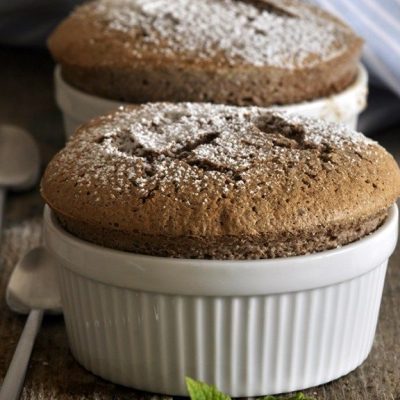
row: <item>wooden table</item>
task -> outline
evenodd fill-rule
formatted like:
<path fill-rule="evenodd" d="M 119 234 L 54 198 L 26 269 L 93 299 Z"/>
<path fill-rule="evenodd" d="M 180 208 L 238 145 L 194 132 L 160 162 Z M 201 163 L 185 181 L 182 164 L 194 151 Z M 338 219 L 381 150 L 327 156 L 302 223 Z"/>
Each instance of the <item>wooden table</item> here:
<path fill-rule="evenodd" d="M 54 102 L 52 80 L 53 64 L 45 51 L 0 48 L 0 121 L 18 124 L 28 129 L 35 137 L 39 144 L 44 166 L 50 158 L 63 144 L 63 135 L 61 117 Z M 378 400 L 383 399 L 400 400 L 400 244 L 391 260 L 385 288 L 378 329 L 374 347 L 367 361 L 354 372 L 332 383 L 305 392 L 319 399 L 361 400 L 368 399 Z M 27 378 L 23 399 L 135 399 L 150 398 L 151 395 L 120 387 L 97 378 L 80 367 L 73 359 L 68 349 L 62 317 L 46 317 L 35 348 Z M 10 313 L 4 301 L 4 289 L 8 276 L 8 272 L 0 269 L 0 381 L 4 375 L 24 323 L 24 318 Z M 9 195 L 5 213 L 5 227 L 12 227 L 34 217 L 40 218 L 43 205 L 37 189 L 29 192 Z M 400 160 L 400 128 L 379 134 L 378 140 Z"/>

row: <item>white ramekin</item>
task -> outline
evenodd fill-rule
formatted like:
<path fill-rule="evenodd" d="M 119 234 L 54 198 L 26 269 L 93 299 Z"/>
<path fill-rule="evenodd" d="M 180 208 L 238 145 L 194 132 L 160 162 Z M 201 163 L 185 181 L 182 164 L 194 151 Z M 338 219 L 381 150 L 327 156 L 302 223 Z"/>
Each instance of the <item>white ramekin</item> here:
<path fill-rule="evenodd" d="M 108 249 L 85 242 L 65 232 L 59 225 L 49 209 L 45 209 L 44 232 L 46 245 L 57 261 L 65 320 L 71 348 L 76 359 L 90 371 L 110 381 L 148 391 L 176 395 L 186 395 L 183 377 L 187 376 L 213 384 L 232 396 L 253 396 L 298 390 L 325 383 L 348 373 L 363 362 L 371 349 L 375 332 L 388 259 L 397 244 L 398 210 L 393 206 L 385 223 L 374 233 L 356 242 L 340 248 L 310 255 L 270 260 L 228 261 L 161 258 L 134 254 Z"/>
<path fill-rule="evenodd" d="M 368 77 L 364 67 L 360 64 L 358 75 L 356 81 L 349 87 L 338 94 L 312 101 L 284 106 L 277 106 L 272 108 L 300 114 L 307 116 L 326 119 L 331 121 L 345 123 L 355 130 L 359 115 L 366 105 Z M 111 100 L 91 95 L 81 91 L 68 84 L 62 79 L 61 70 L 58 65 L 55 70 L 55 94 L 57 103 L 63 113 L 64 125 L 67 138 L 73 133 L 78 126 L 94 117 L 107 113 L 126 103 Z"/>

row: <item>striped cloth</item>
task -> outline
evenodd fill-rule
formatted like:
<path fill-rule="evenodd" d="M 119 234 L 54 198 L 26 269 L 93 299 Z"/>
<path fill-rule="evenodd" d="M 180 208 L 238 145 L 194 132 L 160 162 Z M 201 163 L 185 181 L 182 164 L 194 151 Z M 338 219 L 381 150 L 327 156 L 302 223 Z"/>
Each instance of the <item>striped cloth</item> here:
<path fill-rule="evenodd" d="M 363 55 L 363 61 L 367 66 L 373 80 L 384 84 L 400 96 L 400 0 L 310 0 L 314 3 L 337 15 L 346 21 L 365 41 L 365 45 Z"/>

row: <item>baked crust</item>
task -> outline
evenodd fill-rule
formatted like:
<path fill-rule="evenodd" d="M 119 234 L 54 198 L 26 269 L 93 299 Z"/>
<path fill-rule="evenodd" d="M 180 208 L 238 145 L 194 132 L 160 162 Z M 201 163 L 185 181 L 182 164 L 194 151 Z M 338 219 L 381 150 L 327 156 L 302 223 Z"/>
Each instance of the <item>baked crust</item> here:
<path fill-rule="evenodd" d="M 250 0 L 183 0 L 150 2 L 146 0 L 97 0 L 77 8 L 53 33 L 49 40 L 49 48 L 56 61 L 61 64 L 63 78 L 69 83 L 86 92 L 103 97 L 133 103 L 153 101 L 183 101 L 210 102 L 227 104 L 268 106 L 274 104 L 290 104 L 326 96 L 342 91 L 355 80 L 362 42 L 347 25 L 325 12 L 298 0 Z"/>
<path fill-rule="evenodd" d="M 337 247 L 358 239 L 375 230 L 386 217 L 388 207 L 393 204 L 400 192 L 400 172 L 394 159 L 375 142 L 343 126 L 302 117 L 270 112 L 254 107 L 245 108 L 207 104 L 172 103 L 156 103 L 124 108 L 114 113 L 95 119 L 78 129 L 66 146 L 48 165 L 42 181 L 42 195 L 67 230 L 78 237 L 107 247 L 151 255 L 189 258 L 248 259 L 280 257 L 298 255 Z"/>

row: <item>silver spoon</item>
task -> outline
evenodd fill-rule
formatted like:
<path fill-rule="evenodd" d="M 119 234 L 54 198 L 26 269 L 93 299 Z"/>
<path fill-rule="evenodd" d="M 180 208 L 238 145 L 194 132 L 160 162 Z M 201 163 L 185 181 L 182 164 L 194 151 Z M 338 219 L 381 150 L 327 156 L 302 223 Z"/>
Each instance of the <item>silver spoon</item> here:
<path fill-rule="evenodd" d="M 56 314 L 61 312 L 61 301 L 57 281 L 56 272 L 53 259 L 43 247 L 39 247 L 28 252 L 22 260 L 15 267 L 8 283 L 6 294 L 6 300 L 9 307 L 14 311 L 18 313 L 29 313 L 25 326 L 18 343 L 14 355 L 0 390 L 0 400 L 14 400 L 19 399 L 34 343 L 42 321 L 44 311 Z"/>
<path fill-rule="evenodd" d="M 6 193 L 7 190 L 23 190 L 32 187 L 37 181 L 39 174 L 39 168 L 40 166 L 38 149 L 34 140 L 26 131 L 21 128 L 11 125 L 4 124 L 0 126 L 0 244 L 1 239 L 3 216 L 3 211 Z"/>
<path fill-rule="evenodd" d="M 27 189 L 34 185 L 38 179 L 40 166 L 38 149 L 32 137 L 24 129 L 11 125 L 3 125 L 0 125 L 0 244 L 1 239 L 3 220 L 3 213 L 6 194 L 6 190 L 22 190 Z M 0 397 L 6 399 L 11 399 L 7 386 L 7 380 L 5 380 L 0 393 Z"/>

